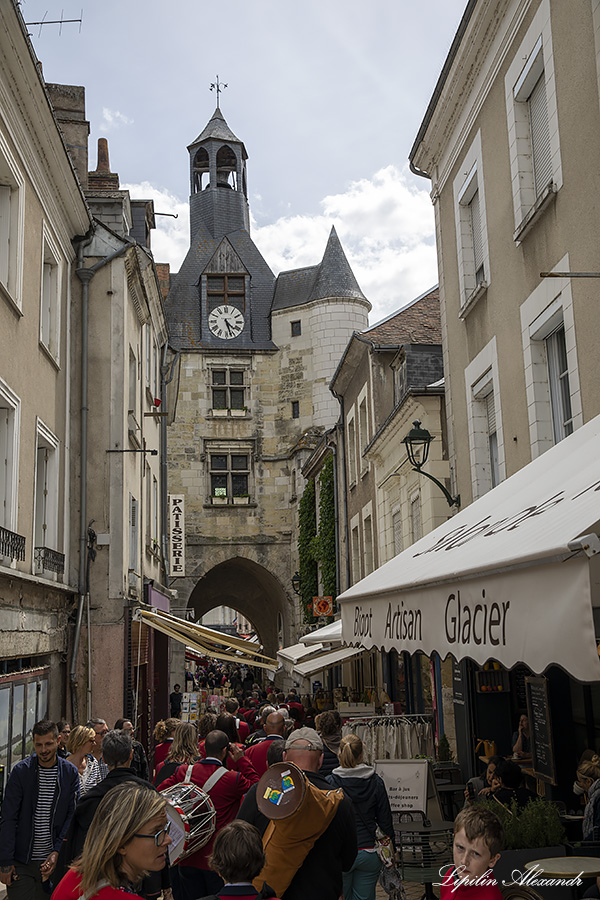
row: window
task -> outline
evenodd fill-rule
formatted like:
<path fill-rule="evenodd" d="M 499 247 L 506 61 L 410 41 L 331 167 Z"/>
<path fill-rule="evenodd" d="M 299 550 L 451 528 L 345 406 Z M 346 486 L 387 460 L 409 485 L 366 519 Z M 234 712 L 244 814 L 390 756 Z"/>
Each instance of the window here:
<path fill-rule="evenodd" d="M 365 576 L 371 573 L 374 567 L 373 546 L 373 536 L 372 519 L 370 515 L 369 515 L 364 518 L 363 524 L 364 542 L 364 572 Z"/>
<path fill-rule="evenodd" d="M 227 497 L 248 496 L 249 478 L 249 453 L 210 453 L 210 475 L 211 497 Z"/>
<path fill-rule="evenodd" d="M 505 476 L 504 446 L 503 442 L 496 342 L 494 337 L 474 359 L 465 370 L 472 489 L 474 500 L 486 493 L 502 481 Z"/>
<path fill-rule="evenodd" d="M 59 352 L 61 272 L 60 256 L 44 225 L 41 300 L 40 331 L 40 338 L 41 342 L 54 359 L 58 360 Z"/>
<path fill-rule="evenodd" d="M 291 337 L 301 336 L 301 320 L 291 321 Z"/>
<path fill-rule="evenodd" d="M 145 336 L 144 334 L 145 354 L 145 376 L 146 386 L 151 390 L 152 380 L 152 334 L 150 325 L 149 323 L 144 326 Z"/>
<path fill-rule="evenodd" d="M 0 284 L 10 299 L 20 308 L 21 306 L 24 226 L 24 182 L 10 151 L 1 133 L 0 136 Z"/>
<path fill-rule="evenodd" d="M 360 541 L 358 520 L 354 525 L 354 519 L 351 528 L 351 541 L 352 563 L 352 583 L 355 583 L 360 580 L 361 576 L 360 553 Z"/>
<path fill-rule="evenodd" d="M 38 420 L 37 431 L 36 468 L 35 483 L 34 542 L 36 570 L 40 574 L 46 569 L 57 571 L 56 560 L 39 551 L 45 549 L 58 551 L 58 494 L 59 482 L 58 449 L 59 443 L 57 438 Z"/>
<path fill-rule="evenodd" d="M 505 77 L 505 91 L 515 226 L 514 238 L 517 242 L 523 238 L 537 212 L 543 208 L 562 184 L 562 177 L 549 0 L 541 0 L 527 33 L 517 49 Z"/>
<path fill-rule="evenodd" d="M 422 536 L 421 513 L 420 496 L 419 491 L 410 497 L 411 536 L 413 544 L 419 540 Z"/>
<path fill-rule="evenodd" d="M 399 509 L 392 513 L 393 546 L 393 550 L 394 556 L 398 555 L 403 550 L 402 541 L 402 511 Z"/>
<path fill-rule="evenodd" d="M 535 458 L 583 424 L 583 420 L 571 286 L 569 278 L 544 279 L 520 307 L 526 393 L 532 458 Z M 569 271 L 569 256 L 567 253 L 553 268 L 559 271 Z"/>
<path fill-rule="evenodd" d="M 135 354 L 131 346 L 129 349 L 129 378 L 128 411 L 135 416 L 137 408 L 137 362 Z"/>
<path fill-rule="evenodd" d="M 291 405 L 292 409 L 292 418 L 297 419 L 300 417 L 299 402 L 300 401 L 292 401 Z"/>
<path fill-rule="evenodd" d="M 350 486 L 356 483 L 357 478 L 356 465 L 356 441 L 355 420 L 353 416 L 348 422 L 348 455 L 349 477 L 349 482 Z"/>
<path fill-rule="evenodd" d="M 545 339 L 548 370 L 548 376 L 554 440 L 557 443 L 573 432 L 573 420 L 572 413 L 564 326 L 562 325 Z"/>
<path fill-rule="evenodd" d="M 0 675 L 0 766 L 4 767 L 7 777 L 11 768 L 22 759 L 30 755 L 33 749 L 32 742 L 32 729 L 35 722 L 46 719 L 48 711 L 48 669 L 38 670 L 35 675 L 25 672 L 17 674 L 18 669 L 31 668 L 32 664 L 31 658 L 9 660 L 14 674 Z M 4 785 L 0 778 L 0 791 Z"/>
<path fill-rule="evenodd" d="M 20 415 L 20 400 L 10 389 L 7 385 L 0 380 L 0 526 L 11 531 L 16 531 L 18 474 L 18 446 Z M 3 552 L 0 545 L 0 559 Z"/>
<path fill-rule="evenodd" d="M 152 540 L 159 541 L 159 502 L 158 483 L 157 479 L 153 475 L 152 484 Z"/>
<path fill-rule="evenodd" d="M 207 278 L 207 288 L 208 308 L 209 312 L 216 307 L 230 304 L 238 308 L 243 312 L 245 307 L 245 275 L 209 275 Z"/>
<path fill-rule="evenodd" d="M 361 456 L 368 443 L 367 411 L 366 398 L 363 398 L 359 406 L 359 422 L 360 444 Z"/>
<path fill-rule="evenodd" d="M 461 171 L 454 181 L 455 217 L 459 271 L 461 312 L 465 313 L 480 295 L 489 282 L 489 256 L 481 146 L 481 134 L 478 132 L 461 165 Z"/>
<path fill-rule="evenodd" d="M 230 409 L 243 410 L 245 406 L 244 370 L 234 369 L 212 369 L 212 409 Z"/>
<path fill-rule="evenodd" d="M 129 494 L 129 578 L 128 580 L 130 592 L 137 595 L 138 582 L 139 576 L 138 572 L 139 550 L 139 504 L 137 499 L 131 494 Z"/>

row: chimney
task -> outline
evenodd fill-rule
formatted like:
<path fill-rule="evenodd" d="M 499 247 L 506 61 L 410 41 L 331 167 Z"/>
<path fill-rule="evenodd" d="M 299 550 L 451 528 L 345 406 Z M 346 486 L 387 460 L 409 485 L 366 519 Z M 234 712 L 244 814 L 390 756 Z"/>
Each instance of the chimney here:
<path fill-rule="evenodd" d="M 91 127 L 85 117 L 85 88 L 80 86 L 45 83 L 54 111 L 55 117 L 83 191 L 87 189 L 88 177 L 88 139 Z"/>
<path fill-rule="evenodd" d="M 109 160 L 108 142 L 106 138 L 98 138 L 98 144 L 97 167 L 94 172 L 88 172 L 88 184 L 89 190 L 93 192 L 100 191 L 119 191 L 119 175 L 111 172 Z"/>

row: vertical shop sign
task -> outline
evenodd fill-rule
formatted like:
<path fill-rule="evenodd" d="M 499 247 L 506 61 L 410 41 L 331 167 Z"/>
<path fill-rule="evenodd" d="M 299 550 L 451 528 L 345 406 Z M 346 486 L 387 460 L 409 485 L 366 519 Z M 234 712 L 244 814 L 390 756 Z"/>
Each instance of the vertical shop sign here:
<path fill-rule="evenodd" d="M 170 537 L 169 541 L 170 553 L 170 572 L 173 577 L 181 577 L 185 575 L 185 500 L 182 495 L 174 494 L 170 494 L 169 499 Z"/>

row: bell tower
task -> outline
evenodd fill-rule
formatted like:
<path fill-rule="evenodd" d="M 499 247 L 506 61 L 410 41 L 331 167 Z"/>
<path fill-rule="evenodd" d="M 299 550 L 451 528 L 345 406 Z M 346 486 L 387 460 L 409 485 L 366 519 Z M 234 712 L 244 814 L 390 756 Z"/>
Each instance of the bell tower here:
<path fill-rule="evenodd" d="M 190 225 L 192 242 L 199 233 L 205 229 L 211 237 L 217 239 L 229 233 L 240 230 L 249 231 L 249 209 L 247 197 L 246 163 L 247 155 L 244 145 L 229 128 L 218 105 L 212 117 L 202 132 L 188 148 L 190 159 Z"/>

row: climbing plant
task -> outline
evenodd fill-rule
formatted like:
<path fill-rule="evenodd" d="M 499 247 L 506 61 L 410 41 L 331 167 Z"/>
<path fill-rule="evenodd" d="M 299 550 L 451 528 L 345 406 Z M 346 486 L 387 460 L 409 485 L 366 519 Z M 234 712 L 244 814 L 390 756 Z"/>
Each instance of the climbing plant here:
<path fill-rule="evenodd" d="M 301 579 L 301 594 L 304 616 L 304 621 L 310 624 L 315 621 L 312 611 L 313 597 L 318 595 L 318 567 L 315 555 L 315 545 L 317 528 L 315 486 L 315 481 L 311 478 L 307 483 L 299 504 L 299 534 L 298 539 L 299 561 L 299 572 Z"/>
<path fill-rule="evenodd" d="M 320 475 L 319 515 L 318 544 L 318 560 L 320 567 L 323 595 L 332 597 L 335 601 L 337 594 L 335 506 L 333 457 L 331 454 L 326 460 Z"/>

